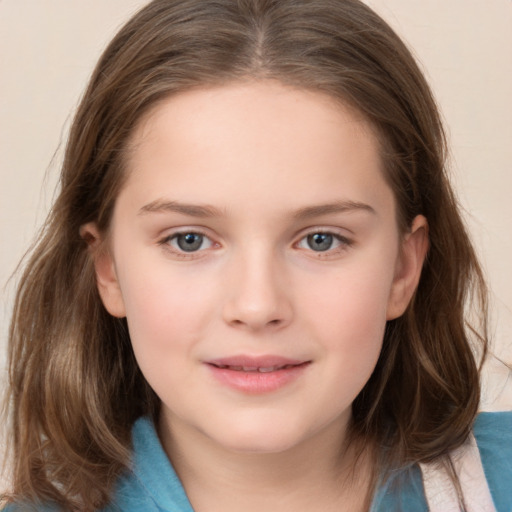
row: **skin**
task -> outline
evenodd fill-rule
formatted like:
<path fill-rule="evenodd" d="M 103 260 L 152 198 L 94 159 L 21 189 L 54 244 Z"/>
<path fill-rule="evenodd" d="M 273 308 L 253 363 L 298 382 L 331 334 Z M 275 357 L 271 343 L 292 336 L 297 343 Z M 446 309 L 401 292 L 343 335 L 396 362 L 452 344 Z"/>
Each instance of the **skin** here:
<path fill-rule="evenodd" d="M 109 251 L 94 251 L 99 291 L 110 314 L 127 317 L 133 348 L 141 370 L 163 403 L 159 434 L 196 510 L 361 510 L 368 481 L 370 460 L 364 455 L 351 485 L 340 485 L 353 463 L 354 452 L 344 442 L 353 401 L 371 375 L 380 352 L 386 322 L 403 314 L 417 286 L 428 243 L 426 219 L 417 216 L 407 234 L 398 231 L 394 196 L 383 175 L 377 140 L 370 127 L 358 114 L 322 94 L 293 89 L 271 82 L 249 82 L 180 93 L 159 104 L 138 126 L 133 135 L 126 182 L 117 199 L 108 240 L 103 239 L 93 223 L 83 227 L 96 248 L 108 243 Z M 214 378 L 206 361 L 241 354 L 255 356 L 272 354 L 309 362 L 298 378 L 273 392 L 252 394 L 233 389 Z M 204 237 L 197 251 L 182 251 L 183 233 L 201 233 Z M 307 236 L 322 232 L 332 233 L 332 246 L 320 252 Z M 177 202 L 216 210 L 200 211 L 176 207 Z"/>

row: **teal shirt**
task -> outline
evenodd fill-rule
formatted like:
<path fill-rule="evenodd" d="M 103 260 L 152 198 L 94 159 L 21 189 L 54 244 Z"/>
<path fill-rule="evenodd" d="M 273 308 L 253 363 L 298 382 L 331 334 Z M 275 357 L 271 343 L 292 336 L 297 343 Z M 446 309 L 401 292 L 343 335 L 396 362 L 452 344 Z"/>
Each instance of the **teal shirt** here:
<path fill-rule="evenodd" d="M 103 512 L 135 511 L 154 512 L 194 512 L 183 488 L 161 445 L 152 422 L 146 418 L 141 418 L 133 426 L 133 463 L 131 471 L 119 480 L 112 502 Z M 484 470 L 497 512 L 512 512 L 512 412 L 482 413 L 477 417 L 473 430 L 480 453 Z M 397 471 L 386 484 L 378 489 L 370 512 L 428 512 L 420 468 L 415 466 Z M 41 512 L 50 512 L 50 508 L 35 508 Z M 14 512 L 16 508 L 11 506 L 5 510 Z"/>
<path fill-rule="evenodd" d="M 497 512 L 512 512 L 512 411 L 507 412 L 481 413 L 477 416 L 473 429 L 473 433 L 476 439 L 489 489 Z M 428 512 L 420 468 L 416 465 L 408 469 L 399 471 L 396 476 L 392 477 L 385 487 L 378 489 L 370 512 L 400 511 L 409 512 Z M 400 492 L 392 492 L 395 488 L 399 488 Z M 395 483 L 400 484 L 395 487 Z"/>
<path fill-rule="evenodd" d="M 148 419 L 139 419 L 133 428 L 134 456 L 134 468 L 132 473 L 121 480 L 114 500 L 115 506 L 108 507 L 105 512 L 140 510 L 151 512 L 193 512 L 191 505 L 177 476 L 161 446 L 153 425 Z M 497 512 L 512 512 L 512 412 L 482 413 L 477 417 L 473 430 L 480 452 L 485 473 Z M 429 512 L 423 488 L 421 472 L 417 465 L 408 469 L 399 471 L 387 483 L 384 487 L 379 488 L 375 496 L 371 512 L 397 512 L 401 510 L 405 512 Z M 391 489 L 400 488 L 399 494 Z"/>

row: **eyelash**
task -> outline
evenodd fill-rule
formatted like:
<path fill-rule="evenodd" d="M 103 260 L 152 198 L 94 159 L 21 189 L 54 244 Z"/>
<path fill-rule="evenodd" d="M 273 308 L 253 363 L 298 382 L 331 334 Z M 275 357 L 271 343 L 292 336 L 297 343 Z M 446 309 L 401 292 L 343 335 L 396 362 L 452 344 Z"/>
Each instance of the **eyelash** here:
<path fill-rule="evenodd" d="M 294 245 L 296 248 L 305 250 L 315 255 L 315 257 L 324 258 L 337 255 L 345 251 L 353 245 L 353 241 L 344 236 L 329 230 L 320 228 L 311 229 L 311 230 L 300 238 Z M 205 233 L 197 229 L 191 230 L 176 232 L 161 239 L 158 244 L 175 256 L 181 258 L 186 259 L 199 258 L 200 254 L 214 246 L 218 245 Z M 170 244 L 174 240 L 178 240 L 178 237 L 186 235 L 197 235 L 203 238 L 202 242 L 207 239 L 211 245 L 207 248 L 188 252 L 182 249 L 174 247 Z M 308 237 L 316 235 L 327 235 L 332 237 L 333 241 L 339 243 L 339 247 L 329 248 L 323 251 L 316 251 L 310 248 L 302 248 L 298 245 L 304 241 L 308 242 Z"/>
<path fill-rule="evenodd" d="M 305 250 L 314 254 L 318 258 L 327 258 L 331 256 L 336 256 L 350 248 L 353 244 L 353 240 L 350 239 L 337 233 L 324 228 L 317 228 L 311 230 L 299 239 L 300 240 L 294 245 L 298 247 L 299 244 L 304 241 L 308 242 L 308 237 L 316 235 L 327 235 L 333 238 L 333 242 L 339 243 L 338 247 L 333 248 L 329 248 L 323 251 L 315 251 L 310 248 L 305 248 Z"/>
<path fill-rule="evenodd" d="M 178 248 L 174 248 L 171 244 L 172 240 L 177 240 L 179 236 L 192 235 L 198 235 L 202 237 L 206 240 L 209 240 L 212 246 L 216 245 L 207 234 L 199 230 L 195 229 L 196 230 L 189 230 L 177 232 L 174 233 L 165 237 L 157 243 L 161 246 L 167 251 L 171 252 L 175 256 L 180 258 L 187 259 L 197 258 L 205 249 L 197 251 L 193 251 L 187 252 Z"/>

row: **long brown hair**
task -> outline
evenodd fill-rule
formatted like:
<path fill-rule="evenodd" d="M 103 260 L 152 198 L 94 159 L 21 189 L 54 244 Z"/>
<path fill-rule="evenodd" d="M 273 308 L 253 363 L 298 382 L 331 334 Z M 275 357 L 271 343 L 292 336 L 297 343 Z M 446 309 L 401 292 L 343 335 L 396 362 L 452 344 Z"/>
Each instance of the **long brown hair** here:
<path fill-rule="evenodd" d="M 382 468 L 444 459 L 468 437 L 479 404 L 479 373 L 473 352 L 486 353 L 486 286 L 446 174 L 445 137 L 436 105 L 425 79 L 407 48 L 389 26 L 359 0 L 155 0 L 133 17 L 116 36 L 100 58 L 72 125 L 63 164 L 59 194 L 20 280 L 10 331 L 9 393 L 13 464 L 13 497 L 27 501 L 53 501 L 65 507 L 92 511 L 108 503 L 114 481 L 129 465 L 131 425 L 140 415 L 157 415 L 159 402 L 136 365 L 125 320 L 111 317 L 103 307 L 96 288 L 94 269 L 86 242 L 79 235 L 80 226 L 93 220 L 103 232 L 108 229 L 115 200 L 123 181 L 124 159 L 130 134 L 142 116 L 162 100 L 181 90 L 242 80 L 276 80 L 292 86 L 326 93 L 360 111 L 379 135 L 385 174 L 398 202 L 398 224 L 405 233 L 416 215 L 423 214 L 429 221 L 430 247 L 418 289 L 405 314 L 387 325 L 382 353 L 372 377 L 354 402 L 352 432 L 382 448 Z M 469 307 L 475 308 L 477 325 L 466 324 Z"/>

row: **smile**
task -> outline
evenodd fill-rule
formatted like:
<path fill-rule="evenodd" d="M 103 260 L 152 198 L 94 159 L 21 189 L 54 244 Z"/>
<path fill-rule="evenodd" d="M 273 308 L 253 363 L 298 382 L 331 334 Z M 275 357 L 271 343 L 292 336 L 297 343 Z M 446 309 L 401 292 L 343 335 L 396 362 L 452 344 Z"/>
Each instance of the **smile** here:
<path fill-rule="evenodd" d="M 218 368 L 223 369 L 227 369 L 233 371 L 253 372 L 266 373 L 274 372 L 280 370 L 291 368 L 299 365 L 287 364 L 288 365 L 280 366 L 259 367 L 249 366 L 241 366 L 219 365 L 213 365 Z"/>
<path fill-rule="evenodd" d="M 312 363 L 308 360 L 293 360 L 276 356 L 252 357 L 240 356 L 205 362 L 214 378 L 220 384 L 238 392 L 249 394 L 262 394 L 275 392 L 289 385 L 302 377 L 306 372 L 307 367 Z"/>

